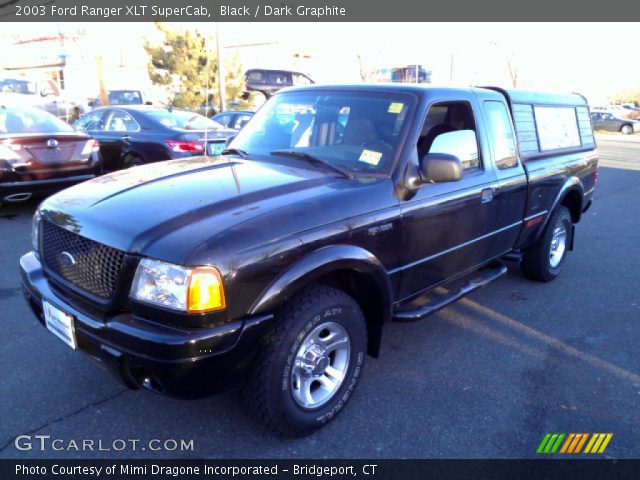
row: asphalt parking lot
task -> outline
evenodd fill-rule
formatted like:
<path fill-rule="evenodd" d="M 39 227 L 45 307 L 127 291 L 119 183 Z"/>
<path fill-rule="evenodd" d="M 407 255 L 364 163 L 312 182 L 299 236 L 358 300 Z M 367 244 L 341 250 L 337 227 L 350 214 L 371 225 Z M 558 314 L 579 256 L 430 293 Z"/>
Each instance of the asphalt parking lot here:
<path fill-rule="evenodd" d="M 640 137 L 600 136 L 601 174 L 594 205 L 577 228 L 576 250 L 571 254 L 558 281 L 548 285 L 526 281 L 515 267 L 500 280 L 421 322 L 386 326 L 380 359 L 368 359 L 360 386 L 342 416 L 321 431 L 302 439 L 279 439 L 244 415 L 235 392 L 202 400 L 182 402 L 143 391 L 129 391 L 86 357 L 73 351 L 39 325 L 24 303 L 19 286 L 18 258 L 30 248 L 30 220 L 36 203 L 2 207 L 0 211 L 0 361 L 0 458 L 193 458 L 353 458 L 508 458 L 535 457 L 535 450 L 546 432 L 610 432 L 614 434 L 605 454 L 612 458 L 640 457 L 640 188 Z M 116 439 L 174 439 L 193 440 L 194 451 L 51 451 L 18 451 L 13 440 L 19 434 L 46 435 L 64 440 L 101 439 L 107 447 Z"/>

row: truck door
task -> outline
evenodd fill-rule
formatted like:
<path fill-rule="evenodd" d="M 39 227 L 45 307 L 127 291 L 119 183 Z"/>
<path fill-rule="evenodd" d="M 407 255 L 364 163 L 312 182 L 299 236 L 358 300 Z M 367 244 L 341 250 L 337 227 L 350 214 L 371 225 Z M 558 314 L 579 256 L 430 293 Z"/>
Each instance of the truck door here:
<path fill-rule="evenodd" d="M 139 125 L 129 112 L 118 109 L 113 109 L 109 113 L 105 122 L 105 127 L 98 138 L 100 142 L 105 168 L 111 170 L 115 170 L 123 167 L 122 161 L 123 151 L 136 141 L 137 136 L 141 129 Z"/>
<path fill-rule="evenodd" d="M 493 192 L 498 186 L 495 170 L 491 168 L 483 121 L 478 121 L 479 106 L 474 94 L 462 92 L 444 100 L 433 103 L 429 108 L 417 146 L 419 159 L 428 153 L 445 153 L 455 155 L 462 161 L 464 169 L 462 180 L 454 182 L 421 185 L 414 197 L 401 205 L 403 237 L 401 248 L 404 265 L 394 270 L 393 274 L 401 273 L 399 298 L 403 299 L 418 293 L 459 273 L 470 270 L 491 258 L 495 251 L 493 244 L 496 227 L 497 205 L 493 200 Z"/>
<path fill-rule="evenodd" d="M 518 157 L 515 134 L 512 120 L 505 102 L 497 100 L 486 100 L 482 102 L 490 153 L 498 181 L 498 185 L 493 192 L 493 201 L 497 208 L 495 231 L 493 238 L 492 250 L 495 257 L 513 249 L 521 232 L 526 206 L 528 187 L 528 180 L 524 169 Z"/>

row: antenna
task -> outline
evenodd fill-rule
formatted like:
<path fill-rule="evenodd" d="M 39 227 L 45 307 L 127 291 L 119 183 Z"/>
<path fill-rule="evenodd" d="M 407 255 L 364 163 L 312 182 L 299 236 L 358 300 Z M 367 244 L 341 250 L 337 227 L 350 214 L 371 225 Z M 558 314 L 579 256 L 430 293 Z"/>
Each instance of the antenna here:
<path fill-rule="evenodd" d="M 205 73 L 206 77 L 205 86 L 205 110 L 204 114 L 205 118 L 208 118 L 209 106 L 209 73 L 210 71 L 209 58 L 208 39 L 205 35 L 204 39 L 205 55 Z M 208 127 L 205 121 L 204 144 L 205 152 L 205 156 L 208 156 Z"/>

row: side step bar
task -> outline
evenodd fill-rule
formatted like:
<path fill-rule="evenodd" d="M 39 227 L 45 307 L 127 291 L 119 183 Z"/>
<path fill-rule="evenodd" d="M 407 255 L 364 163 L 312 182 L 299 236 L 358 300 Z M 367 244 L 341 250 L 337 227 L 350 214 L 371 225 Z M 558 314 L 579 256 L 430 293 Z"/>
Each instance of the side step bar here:
<path fill-rule="evenodd" d="M 420 320 L 466 295 L 482 287 L 505 274 L 508 268 L 505 265 L 501 264 L 483 272 L 480 276 L 470 280 L 463 286 L 446 294 L 442 297 L 431 301 L 415 309 L 409 310 L 400 310 L 395 312 L 393 316 L 393 321 L 403 322 L 407 322 Z"/>

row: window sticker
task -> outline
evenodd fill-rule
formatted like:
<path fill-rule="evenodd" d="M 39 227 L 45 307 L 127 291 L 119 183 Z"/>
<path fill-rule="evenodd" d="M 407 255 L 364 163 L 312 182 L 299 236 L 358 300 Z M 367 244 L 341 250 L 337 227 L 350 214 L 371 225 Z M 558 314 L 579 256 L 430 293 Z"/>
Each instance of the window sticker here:
<path fill-rule="evenodd" d="M 364 149 L 359 157 L 359 161 L 367 163 L 376 166 L 378 165 L 382 157 L 382 153 L 380 152 Z"/>
<path fill-rule="evenodd" d="M 404 106 L 404 104 L 400 102 L 393 102 L 389 104 L 388 113 L 398 114 L 401 113 Z"/>

